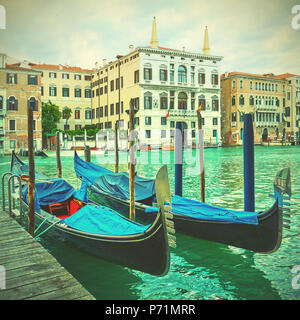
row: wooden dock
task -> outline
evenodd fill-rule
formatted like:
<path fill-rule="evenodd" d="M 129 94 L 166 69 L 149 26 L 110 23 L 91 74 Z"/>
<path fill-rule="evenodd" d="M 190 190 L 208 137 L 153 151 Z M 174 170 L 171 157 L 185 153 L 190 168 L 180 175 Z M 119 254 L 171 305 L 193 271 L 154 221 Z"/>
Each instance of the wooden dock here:
<path fill-rule="evenodd" d="M 58 262 L 42 245 L 29 235 L 29 233 L 15 220 L 11 218 L 4 212 L 0 209 L 0 277 L 0 300 L 96 300 L 66 269 L 65 270 Z M 3 284 L 3 273 L 1 270 L 5 270 L 5 290 Z"/>

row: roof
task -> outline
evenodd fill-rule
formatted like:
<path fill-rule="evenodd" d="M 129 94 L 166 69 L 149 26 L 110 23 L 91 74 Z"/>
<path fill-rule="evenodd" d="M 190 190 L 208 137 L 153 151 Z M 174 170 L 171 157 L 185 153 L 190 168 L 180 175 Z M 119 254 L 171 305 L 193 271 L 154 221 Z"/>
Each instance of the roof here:
<path fill-rule="evenodd" d="M 283 80 L 286 78 L 280 78 L 280 77 L 273 74 L 274 73 L 264 74 L 256 74 L 252 73 L 236 72 L 231 72 L 227 74 L 226 77 L 225 76 L 225 74 L 223 74 L 222 73 L 221 78 L 225 79 L 224 78 L 238 76 L 253 77 L 264 78 L 266 79 Z"/>
<path fill-rule="evenodd" d="M 57 65 L 45 64 L 41 64 L 29 63 L 29 65 L 33 68 L 41 69 L 54 70 L 60 70 L 78 72 L 91 72 L 94 70 L 79 68 L 81 67 L 71 66 Z"/>
<path fill-rule="evenodd" d="M 296 76 L 297 75 L 289 73 L 286 73 L 278 75 L 275 77 L 278 79 L 285 79 Z"/>
<path fill-rule="evenodd" d="M 35 72 L 40 72 L 31 68 L 22 67 L 21 68 L 20 63 L 15 63 L 17 64 L 6 64 L 6 69 L 9 69 L 19 71 Z"/>

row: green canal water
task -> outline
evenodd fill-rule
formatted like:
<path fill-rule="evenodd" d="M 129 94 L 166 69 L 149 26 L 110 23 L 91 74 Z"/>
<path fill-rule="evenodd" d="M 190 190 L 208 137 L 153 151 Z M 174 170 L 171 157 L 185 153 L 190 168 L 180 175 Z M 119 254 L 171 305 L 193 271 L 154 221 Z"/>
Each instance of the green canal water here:
<path fill-rule="evenodd" d="M 98 299 L 109 299 L 113 300 L 126 299 L 176 300 L 227 299 L 300 299 L 300 289 L 293 289 L 292 280 L 295 275 L 290 270 L 296 265 L 300 264 L 300 147 L 264 147 L 256 146 L 255 151 L 255 210 L 262 210 L 271 206 L 272 200 L 268 195 L 273 192 L 273 180 L 278 170 L 287 166 L 291 167 L 292 179 L 292 190 L 295 202 L 292 206 L 291 231 L 284 230 L 282 243 L 280 249 L 274 253 L 266 255 L 177 234 L 177 249 L 171 251 L 171 265 L 169 273 L 163 277 L 156 277 L 106 262 L 50 237 L 47 233 L 38 241 L 89 291 Z M 205 149 L 206 195 L 206 202 L 217 206 L 243 210 L 243 150 L 240 146 L 231 148 Z M 137 154 L 137 170 L 139 175 L 152 178 L 163 163 L 167 163 L 172 193 L 174 189 L 174 177 L 173 152 L 153 150 L 152 152 L 142 152 Z M 183 169 L 183 196 L 200 200 L 199 163 L 197 150 L 187 150 L 184 155 L 185 163 Z M 36 170 L 50 177 L 55 177 L 57 170 L 55 157 L 42 158 L 36 157 Z M 72 157 L 62 157 L 62 167 L 63 177 L 75 187 L 80 187 L 80 182 L 74 174 Z M 114 170 L 114 152 L 103 155 L 92 155 L 92 161 L 103 165 L 109 169 Z M 9 157 L 0 158 L 0 174 L 9 170 Z M 126 153 L 120 153 L 120 171 L 127 170 Z"/>

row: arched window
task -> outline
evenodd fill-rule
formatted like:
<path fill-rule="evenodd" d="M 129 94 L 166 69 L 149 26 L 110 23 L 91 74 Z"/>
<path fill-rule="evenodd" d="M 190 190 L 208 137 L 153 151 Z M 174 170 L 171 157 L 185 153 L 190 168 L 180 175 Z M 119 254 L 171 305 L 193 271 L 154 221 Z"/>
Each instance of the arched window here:
<path fill-rule="evenodd" d="M 253 106 L 254 104 L 254 97 L 251 95 L 249 99 L 249 105 Z"/>
<path fill-rule="evenodd" d="M 7 101 L 7 110 L 18 110 L 18 101 L 14 96 L 10 96 L 8 100 Z"/>
<path fill-rule="evenodd" d="M 245 104 L 245 99 L 243 95 L 241 94 L 239 98 L 239 105 L 242 106 Z"/>
<path fill-rule="evenodd" d="M 29 106 L 32 110 L 33 111 L 38 111 L 38 99 L 37 101 L 35 97 L 31 97 L 28 101 L 28 108 Z"/>
<path fill-rule="evenodd" d="M 91 109 L 89 108 L 85 110 L 85 119 L 91 119 Z M 102 112 L 103 114 L 103 110 L 102 108 Z"/>
<path fill-rule="evenodd" d="M 198 83 L 201 84 L 205 84 L 205 69 L 202 68 L 198 70 Z"/>
<path fill-rule="evenodd" d="M 178 72 L 178 83 L 186 83 L 187 81 L 187 72 L 185 66 L 181 65 L 180 67 L 179 65 Z"/>
<path fill-rule="evenodd" d="M 234 96 L 232 96 L 232 106 L 235 106 L 236 102 L 236 97 Z"/>
<path fill-rule="evenodd" d="M 211 74 L 211 84 L 214 85 L 218 85 L 218 72 L 217 70 L 213 70 Z"/>
<path fill-rule="evenodd" d="M 179 109 L 183 110 L 187 108 L 187 94 L 183 92 L 180 92 L 178 95 L 178 109 Z"/>

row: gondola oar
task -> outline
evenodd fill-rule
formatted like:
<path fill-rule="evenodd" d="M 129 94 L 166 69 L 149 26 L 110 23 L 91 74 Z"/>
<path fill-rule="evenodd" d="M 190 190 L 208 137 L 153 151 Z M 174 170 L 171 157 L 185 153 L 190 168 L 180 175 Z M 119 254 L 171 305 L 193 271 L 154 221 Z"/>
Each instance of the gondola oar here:
<path fill-rule="evenodd" d="M 202 124 L 201 109 L 202 105 L 200 104 L 198 109 L 197 111 L 198 125 L 198 129 L 199 135 L 198 133 L 199 152 L 200 172 L 200 179 L 201 197 L 201 202 L 205 202 L 205 180 L 204 161 L 204 139 L 203 135 Z"/>
<path fill-rule="evenodd" d="M 21 175 L 21 180 L 25 181 L 29 181 L 29 175 Z M 52 184 L 53 182 L 45 180 L 35 178 L 34 180 L 36 181 L 48 183 Z"/>

